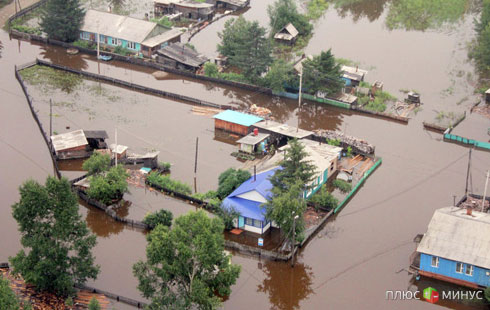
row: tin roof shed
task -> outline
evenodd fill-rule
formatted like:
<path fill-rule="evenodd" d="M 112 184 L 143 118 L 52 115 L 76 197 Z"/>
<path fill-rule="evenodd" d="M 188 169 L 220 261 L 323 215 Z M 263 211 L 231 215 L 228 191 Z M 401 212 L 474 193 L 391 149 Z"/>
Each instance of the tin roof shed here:
<path fill-rule="evenodd" d="M 231 110 L 227 110 L 225 111 L 220 113 L 212 117 L 216 119 L 236 124 L 248 127 L 254 124 L 263 120 L 264 119 L 254 115 L 252 115 L 243 113 Z"/>
<path fill-rule="evenodd" d="M 70 132 L 51 136 L 51 140 L 54 148 L 56 152 L 57 152 L 74 148 L 89 144 L 82 129 Z"/>

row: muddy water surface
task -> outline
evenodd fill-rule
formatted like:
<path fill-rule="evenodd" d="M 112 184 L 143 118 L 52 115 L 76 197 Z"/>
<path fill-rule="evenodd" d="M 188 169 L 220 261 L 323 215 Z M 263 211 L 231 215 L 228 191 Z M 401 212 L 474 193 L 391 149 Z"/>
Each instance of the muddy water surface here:
<path fill-rule="evenodd" d="M 405 290 L 411 285 L 409 274 L 400 270 L 408 267 L 408 259 L 415 247 L 412 240 L 415 235 L 424 232 L 435 209 L 452 204 L 454 195 L 460 197 L 464 191 L 468 148 L 442 142 L 440 134 L 423 131 L 421 121 L 432 121 L 439 110 L 456 111 L 468 109 L 472 101 L 473 69 L 466 59 L 465 42 L 472 37 L 470 13 L 462 15 L 453 29 L 428 29 L 422 31 L 389 30 L 386 25 L 387 12 L 378 0 L 362 11 L 330 9 L 318 24 L 306 52 L 315 53 L 331 47 L 337 56 L 358 61 L 369 70 L 368 81 L 382 80 L 389 91 L 395 93 L 401 88 L 417 89 L 422 93 L 423 109 L 407 126 L 316 105 L 304 106 L 299 113 L 300 127 L 305 129 L 326 128 L 337 129 L 363 138 L 376 145 L 377 155 L 383 157 L 383 163 L 346 207 L 300 254 L 296 268 L 292 269 L 286 265 L 237 255 L 232 260 L 242 266 L 242 272 L 224 309 L 426 309 L 438 307 L 422 301 L 385 301 L 385 290 Z M 62 50 L 11 40 L 2 32 L 0 39 L 5 45 L 0 62 L 1 116 L 2 161 L 0 231 L 10 237 L 0 239 L 0 261 L 14 254 L 19 247 L 16 225 L 10 215 L 10 205 L 18 199 L 17 187 L 24 179 L 32 177 L 41 181 L 52 169 L 47 151 L 29 112 L 19 86 L 13 77 L 13 66 L 39 57 L 95 72 L 99 68 L 93 59 L 82 57 L 67 57 Z M 95 106 L 87 99 L 81 101 L 85 107 L 106 112 L 93 119 L 83 113 L 73 118 L 78 125 L 97 129 L 104 128 L 113 136 L 112 125 L 117 124 L 129 132 L 137 132 L 137 138 L 122 132 L 121 142 L 143 148 L 153 144 L 176 163 L 175 174 L 180 180 L 192 180 L 192 155 L 195 135 L 212 136 L 212 120 L 191 114 L 189 105 L 159 99 L 140 99 L 137 103 L 109 110 L 107 105 Z M 87 223 L 99 236 L 95 253 L 103 271 L 93 285 L 135 298 L 139 296 L 130 266 L 144 255 L 144 234 L 121 226 L 87 210 Z M 150 74 L 152 70 L 132 70 L 127 66 L 115 62 L 100 65 L 104 74 L 221 103 L 233 101 L 245 106 L 251 103 L 271 107 L 276 118 L 293 125 L 297 123 L 296 102 L 274 99 L 260 95 L 172 76 L 162 81 L 156 81 Z M 209 136 L 207 150 L 209 166 L 198 170 L 199 178 L 213 183 L 219 169 L 211 167 L 219 162 L 225 168 L 236 163 L 228 155 L 232 147 L 221 143 L 219 153 Z M 484 172 L 490 165 L 490 155 L 477 150 L 473 153 L 472 190 L 476 193 L 483 192 Z M 454 131 L 489 139 L 486 134 L 490 121 L 472 115 Z M 215 32 L 221 27 L 217 24 L 199 34 L 193 43 L 201 51 L 212 53 L 217 42 Z M 252 8 L 245 14 L 253 14 L 264 26 L 267 22 L 264 11 L 253 13 L 255 8 L 266 5 L 266 1 L 252 1 Z M 468 308 L 457 303 L 445 303 L 439 307 L 462 309 Z M 172 150 L 165 146 L 175 144 L 179 149 Z M 423 282 L 420 288 L 434 284 Z M 458 104 L 465 97 L 471 98 Z"/>

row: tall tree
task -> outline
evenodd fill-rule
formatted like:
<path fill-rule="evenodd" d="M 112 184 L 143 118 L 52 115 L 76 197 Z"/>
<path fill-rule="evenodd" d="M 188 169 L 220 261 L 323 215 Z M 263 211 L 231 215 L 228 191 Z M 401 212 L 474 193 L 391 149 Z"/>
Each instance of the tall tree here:
<path fill-rule="evenodd" d="M 218 46 L 218 50 L 222 55 L 227 56 L 230 65 L 237 67 L 246 78 L 253 82 L 257 81 L 260 77 L 268 68 L 272 61 L 271 53 L 272 51 L 269 40 L 265 37 L 266 29 L 260 26 L 257 21 L 249 22 L 241 16 L 239 18 L 226 21 L 223 32 L 218 34 L 222 41 Z"/>
<path fill-rule="evenodd" d="M 209 218 L 203 210 L 189 213 L 176 219 L 172 229 L 159 224 L 147 237 L 147 262 L 140 261 L 133 266 L 133 271 L 139 282 L 139 289 L 145 297 L 151 300 L 150 309 L 217 309 L 221 303 L 219 296 L 228 296 L 231 292 L 230 287 L 234 284 L 240 273 L 240 266 L 231 264 L 229 256 L 225 254 L 224 249 L 223 222 L 218 218 Z"/>
<path fill-rule="evenodd" d="M 79 0 L 49 0 L 46 5 L 41 16 L 41 22 L 40 24 L 42 29 L 48 36 L 50 38 L 66 42 L 71 42 L 77 40 L 79 36 L 79 31 L 83 23 L 85 14 L 85 10 L 82 8 Z"/>
<path fill-rule="evenodd" d="M 230 168 L 221 173 L 218 179 L 218 183 L 219 183 L 218 187 L 217 194 L 220 199 L 223 199 L 234 191 L 234 190 L 251 177 L 251 175 L 248 171 L 239 169 Z"/>
<path fill-rule="evenodd" d="M 271 33 L 272 36 L 279 31 L 285 26 L 289 23 L 292 23 L 298 31 L 300 35 L 309 35 L 314 27 L 309 23 L 307 16 L 299 13 L 296 4 L 294 0 L 276 0 L 273 4 L 268 6 L 267 10 L 269 17 L 270 21 Z"/>
<path fill-rule="evenodd" d="M 92 198 L 102 202 L 105 204 L 111 204 L 113 200 L 121 199 L 124 193 L 128 191 L 128 186 L 127 179 L 128 175 L 126 171 L 122 165 L 111 167 L 107 173 L 103 174 L 95 175 L 90 177 L 90 186 L 88 190 L 88 195 Z"/>
<path fill-rule="evenodd" d="M 316 167 L 311 162 L 307 160 L 308 154 L 305 150 L 303 145 L 296 139 L 291 139 L 288 144 L 288 148 L 286 148 L 284 158 L 280 163 L 281 169 L 277 169 L 270 180 L 274 188 L 276 188 L 283 192 L 287 192 L 294 183 L 300 181 L 303 190 L 308 190 L 316 170 Z"/>
<path fill-rule="evenodd" d="M 3 310 L 18 310 L 20 309 L 18 300 L 15 294 L 11 289 L 9 286 L 9 281 L 5 279 L 0 274 L 0 308 Z"/>
<path fill-rule="evenodd" d="M 319 91 L 324 93 L 327 95 L 332 95 L 340 91 L 344 84 L 343 80 L 341 78 L 341 70 L 340 66 L 336 61 L 330 49 L 326 52 L 322 51 L 320 55 L 312 58 L 314 59 L 308 59 L 303 62 L 303 88 L 310 93 L 315 94 Z"/>
<path fill-rule="evenodd" d="M 16 256 L 10 258 L 14 273 L 20 273 L 27 283 L 32 284 L 39 290 L 52 292 L 61 296 L 67 296 L 74 293 L 74 284 L 83 284 L 89 279 L 95 279 L 99 271 L 99 267 L 94 265 L 94 258 L 91 252 L 96 243 L 96 237 L 91 234 L 78 212 L 78 197 L 72 192 L 70 182 L 64 178 L 60 180 L 52 177 L 48 177 L 44 186 L 32 180 L 25 182 L 20 188 L 20 201 L 12 206 L 13 216 L 18 223 L 21 234 L 21 243 L 23 247 Z"/>
<path fill-rule="evenodd" d="M 479 19 L 475 19 L 474 24 L 475 22 L 475 31 L 476 31 L 478 35 L 482 34 L 485 29 L 490 22 L 490 0 L 483 0 L 482 3 L 482 11 Z"/>
<path fill-rule="evenodd" d="M 276 59 L 272 64 L 270 69 L 267 73 L 264 79 L 265 85 L 275 91 L 279 91 L 279 92 L 284 90 L 286 85 L 290 85 L 297 84 L 297 76 L 295 73 L 294 68 L 291 63 L 286 62 L 282 59 Z"/>

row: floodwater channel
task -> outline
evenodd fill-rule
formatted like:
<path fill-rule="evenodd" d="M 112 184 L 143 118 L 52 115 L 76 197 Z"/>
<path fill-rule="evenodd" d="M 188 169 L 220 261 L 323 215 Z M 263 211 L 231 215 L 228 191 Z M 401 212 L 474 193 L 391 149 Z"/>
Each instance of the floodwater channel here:
<path fill-rule="evenodd" d="M 242 266 L 241 275 L 224 305 L 224 309 L 432 309 L 436 308 L 473 309 L 469 306 L 454 302 L 434 305 L 418 300 L 394 301 L 385 299 L 386 290 L 405 290 L 413 285 L 406 269 L 415 246 L 412 240 L 415 235 L 425 231 L 435 209 L 450 205 L 464 193 L 469 148 L 441 141 L 442 135 L 423 130 L 422 121 L 432 121 L 439 111 L 467 111 L 467 118 L 453 133 L 486 141 L 490 120 L 468 112 L 475 99 L 473 94 L 476 78 L 473 66 L 467 59 L 466 43 L 473 38 L 472 23 L 475 14 L 469 9 L 454 20 L 441 18 L 443 26 L 419 30 L 405 20 L 406 27 L 389 28 L 387 21 L 393 22 L 391 1 L 355 1 L 359 6 L 331 7 L 315 25 L 315 32 L 305 52 L 313 54 L 331 48 L 336 56 L 354 60 L 369 71 L 368 82 L 383 81 L 386 89 L 402 98 L 399 88 L 416 89 L 422 94 L 423 109 L 406 125 L 344 111 L 319 104 L 304 104 L 298 111 L 296 102 L 197 81 L 170 74 L 163 80 L 156 80 L 151 74 L 153 70 L 134 67 L 119 62 L 99 63 L 92 57 L 84 55 L 68 56 L 63 49 L 12 39 L 0 30 L 0 40 L 3 44 L 0 61 L 0 121 L 0 198 L 0 261 L 5 261 L 20 249 L 19 235 L 9 207 L 18 200 L 18 186 L 29 177 L 41 182 L 53 171 L 48 151 L 32 117 L 21 89 L 14 76 L 14 66 L 40 58 L 75 68 L 103 74 L 140 84 L 224 104 L 232 103 L 245 108 L 253 103 L 272 109 L 275 119 L 306 129 L 336 129 L 364 139 L 376 146 L 376 155 L 383 158 L 383 163 L 342 211 L 300 252 L 296 266 L 235 254 L 232 261 Z M 49 93 L 55 101 L 74 102 L 78 108 L 60 105 L 55 107 L 54 129 L 61 132 L 67 128 L 104 129 L 112 136 L 118 127 L 118 142 L 141 150 L 160 149 L 160 160 L 172 162 L 172 176 L 189 184 L 193 183 L 195 139 L 200 141 L 197 181 L 199 191 L 216 188 L 218 174 L 229 167 L 237 167 L 242 164 L 229 155 L 236 147 L 215 140 L 211 117 L 192 114 L 192 106 L 162 98 L 138 93 L 101 83 L 112 95 L 104 96 L 85 91 L 76 98 L 56 92 Z M 142 232 L 113 221 L 96 210 L 82 206 L 81 211 L 99 241 L 93 252 L 102 270 L 97 280 L 87 284 L 142 301 L 130 266 L 145 256 L 146 237 Z M 490 166 L 489 152 L 473 151 L 471 190 L 478 195 L 483 191 L 485 172 Z M 218 41 L 216 31 L 220 31 L 227 17 L 208 27 L 193 38 L 192 42 L 199 51 L 211 56 Z M 271 1 L 252 0 L 245 17 L 259 20 L 264 27 L 268 20 L 265 9 Z M 48 101 L 36 99 L 36 90 L 29 88 L 46 129 Z M 149 194 L 138 191 L 134 193 L 138 206 L 144 206 Z M 418 281 L 419 289 L 436 284 Z M 168 201 L 168 208 L 179 208 Z"/>

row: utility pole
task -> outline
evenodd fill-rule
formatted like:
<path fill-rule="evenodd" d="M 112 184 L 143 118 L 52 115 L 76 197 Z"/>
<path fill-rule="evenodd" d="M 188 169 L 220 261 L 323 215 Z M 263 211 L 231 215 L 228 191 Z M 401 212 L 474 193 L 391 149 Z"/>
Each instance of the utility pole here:
<path fill-rule="evenodd" d="M 117 157 L 118 155 L 117 151 L 118 149 L 117 138 L 117 127 L 115 127 L 115 165 L 117 168 L 117 159 L 118 161 Z"/>
<path fill-rule="evenodd" d="M 467 171 L 466 183 L 465 192 L 465 197 L 468 193 L 468 186 L 469 176 L 471 165 L 471 158 L 472 150 L 470 147 L 469 152 L 469 157 Z"/>
<path fill-rule="evenodd" d="M 302 81 L 303 69 L 301 65 L 300 74 L 299 73 L 300 77 L 299 91 L 298 102 L 298 116 L 297 132 L 299 132 L 299 120 L 300 114 L 299 116 L 301 104 L 302 92 Z"/>
<path fill-rule="evenodd" d="M 196 137 L 196 143 L 195 158 L 194 175 L 194 187 L 196 194 L 197 192 L 197 169 L 198 151 L 198 143 L 199 139 L 200 138 Z"/>
<path fill-rule="evenodd" d="M 482 212 L 484 212 L 485 201 L 486 197 L 488 183 L 490 172 L 490 170 L 487 170 L 486 179 L 485 185 L 484 192 L 482 200 Z"/>
<path fill-rule="evenodd" d="M 50 99 L 50 115 L 49 113 L 50 117 L 50 138 L 52 135 L 52 99 Z"/>

